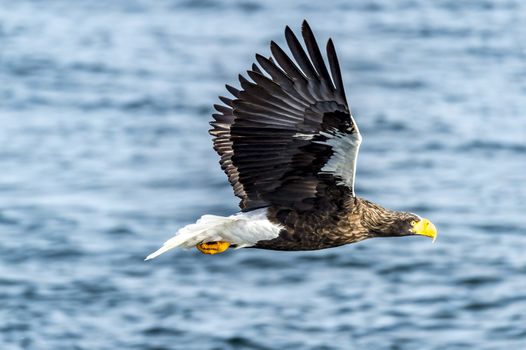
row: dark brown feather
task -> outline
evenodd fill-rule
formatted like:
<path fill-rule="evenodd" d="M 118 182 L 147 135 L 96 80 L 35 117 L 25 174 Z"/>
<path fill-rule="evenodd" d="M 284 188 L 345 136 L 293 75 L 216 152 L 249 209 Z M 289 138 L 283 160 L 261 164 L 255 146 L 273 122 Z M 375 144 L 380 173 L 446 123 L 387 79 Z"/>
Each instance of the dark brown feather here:
<path fill-rule="evenodd" d="M 346 198 L 333 189 L 327 192 L 327 200 L 323 205 L 323 210 L 304 212 L 282 208 L 270 207 L 268 216 L 271 221 L 283 226 L 279 236 L 271 240 L 260 241 L 252 248 L 289 251 L 312 250 L 324 249 L 358 242 L 368 238 L 410 235 L 409 231 L 401 225 L 412 220 L 418 220 L 417 216 L 411 213 L 392 211 L 361 198 L 353 197 Z"/>

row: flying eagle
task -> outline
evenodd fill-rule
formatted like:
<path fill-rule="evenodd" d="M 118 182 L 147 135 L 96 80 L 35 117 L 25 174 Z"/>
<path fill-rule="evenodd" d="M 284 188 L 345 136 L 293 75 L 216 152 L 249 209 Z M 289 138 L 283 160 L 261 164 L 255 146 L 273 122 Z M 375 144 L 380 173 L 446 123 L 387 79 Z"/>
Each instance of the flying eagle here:
<path fill-rule="evenodd" d="M 151 259 L 175 247 L 196 248 L 206 255 L 220 253 L 230 248 L 242 248 L 247 247 L 285 251 L 318 250 L 356 242 L 369 238 L 420 235 L 436 238 L 437 230 L 430 221 L 412 213 L 389 210 L 355 195 L 354 187 L 357 157 L 362 138 L 346 99 L 340 68 L 332 39 L 328 40 L 326 49 L 329 68 L 327 68 L 310 26 L 304 20 L 301 32 L 306 50 L 289 27 L 285 28 L 285 37 L 292 56 L 287 55 L 273 40 L 270 45 L 272 57 L 256 55 L 256 62 L 247 73 L 250 80 L 239 74 L 240 89 L 227 85 L 227 89 L 233 97 L 219 97 L 223 104 L 213 105 L 218 112 L 211 123 L 214 148 L 220 156 L 220 164 L 240 202 L 241 212 L 227 217 L 204 215 L 195 223 L 182 228 L 158 250 L 145 259 Z"/>

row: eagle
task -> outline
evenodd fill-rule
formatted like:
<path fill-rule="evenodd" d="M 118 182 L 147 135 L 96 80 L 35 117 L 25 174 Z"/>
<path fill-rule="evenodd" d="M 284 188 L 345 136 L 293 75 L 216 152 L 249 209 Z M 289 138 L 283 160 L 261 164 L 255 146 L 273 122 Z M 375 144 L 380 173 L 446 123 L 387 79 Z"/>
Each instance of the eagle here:
<path fill-rule="evenodd" d="M 324 249 L 357 242 L 374 237 L 397 237 L 413 235 L 426 236 L 436 240 L 437 230 L 431 221 L 413 213 L 390 210 L 365 199 L 356 196 L 354 187 L 358 154 L 362 138 L 346 98 L 341 72 L 333 41 L 329 39 L 326 46 L 327 66 L 309 24 L 304 20 L 301 30 L 304 47 L 288 25 L 285 30 L 285 37 L 291 56 L 272 40 L 270 44 L 271 56 L 255 55 L 256 62 L 247 72 L 248 78 L 239 74 L 240 89 L 226 85 L 231 97 L 218 97 L 223 104 L 216 104 L 210 133 L 213 137 L 213 148 L 219 154 L 221 167 L 226 174 L 236 196 L 240 198 L 240 212 L 230 216 L 203 215 L 196 223 L 183 227 L 159 249 L 145 258 L 148 260 L 176 247 L 191 248 L 195 247 L 204 254 L 214 254 L 223 252 L 230 248 L 255 248 L 285 251 L 299 251 Z"/>

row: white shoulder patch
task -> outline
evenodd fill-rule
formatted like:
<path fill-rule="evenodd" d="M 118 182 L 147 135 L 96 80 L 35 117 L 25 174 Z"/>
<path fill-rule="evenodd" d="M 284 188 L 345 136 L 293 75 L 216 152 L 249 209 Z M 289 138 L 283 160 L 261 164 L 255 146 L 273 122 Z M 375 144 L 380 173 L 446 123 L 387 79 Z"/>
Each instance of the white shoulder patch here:
<path fill-rule="evenodd" d="M 353 119 L 353 132 L 347 133 L 335 130 L 331 132 L 326 132 L 320 133 L 328 139 L 322 143 L 331 146 L 334 153 L 321 170 L 321 173 L 329 173 L 340 177 L 341 179 L 338 184 L 348 186 L 354 193 L 354 185 L 358 153 L 362 138 L 358 128 Z"/>

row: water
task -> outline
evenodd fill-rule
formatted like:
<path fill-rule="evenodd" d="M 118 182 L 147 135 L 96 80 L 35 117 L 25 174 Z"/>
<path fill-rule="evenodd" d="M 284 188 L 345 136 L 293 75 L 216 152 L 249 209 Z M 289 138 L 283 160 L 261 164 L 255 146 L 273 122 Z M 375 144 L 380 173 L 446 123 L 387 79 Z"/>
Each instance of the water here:
<path fill-rule="evenodd" d="M 526 234 L 525 230 L 526 188 L 526 4 L 521 1 L 334 1 L 329 4 L 242 0 L 69 2 L 24 1 L 2 2 L 0 20 L 0 349 L 17 349 L 522 349 L 526 348 Z M 232 251 L 219 256 L 205 256 L 195 251 L 178 251 L 146 263 L 142 259 L 175 231 L 205 213 L 226 215 L 237 211 L 237 203 L 212 151 L 207 122 L 218 93 L 252 62 L 255 51 L 267 54 L 270 39 L 283 43 L 283 29 L 287 23 L 297 31 L 303 18 L 308 18 L 320 41 L 332 36 L 337 47 L 352 108 L 364 136 L 357 175 L 357 193 L 394 209 L 414 211 L 433 220 L 441 232 L 436 245 L 423 238 L 377 239 L 325 251 L 289 253 L 251 250 Z"/>

